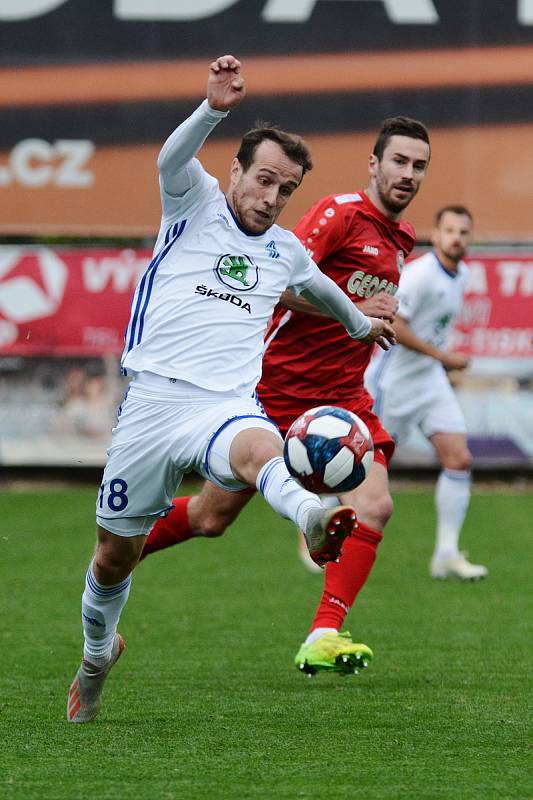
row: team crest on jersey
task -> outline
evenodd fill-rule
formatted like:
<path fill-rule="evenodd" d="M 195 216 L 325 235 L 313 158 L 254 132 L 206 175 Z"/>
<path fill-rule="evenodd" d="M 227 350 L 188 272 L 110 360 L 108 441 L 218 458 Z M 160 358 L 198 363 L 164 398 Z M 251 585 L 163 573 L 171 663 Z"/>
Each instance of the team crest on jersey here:
<path fill-rule="evenodd" d="M 402 250 L 398 250 L 397 253 L 397 264 L 398 272 L 401 273 L 405 263 L 405 258 L 404 253 Z"/>
<path fill-rule="evenodd" d="M 214 272 L 217 280 L 225 286 L 235 291 L 250 291 L 256 287 L 259 281 L 259 271 L 257 266 L 249 255 L 239 255 L 225 254 L 218 257 L 214 268 Z"/>
<path fill-rule="evenodd" d="M 280 257 L 274 240 L 272 240 L 264 246 L 270 258 L 276 259 Z"/>

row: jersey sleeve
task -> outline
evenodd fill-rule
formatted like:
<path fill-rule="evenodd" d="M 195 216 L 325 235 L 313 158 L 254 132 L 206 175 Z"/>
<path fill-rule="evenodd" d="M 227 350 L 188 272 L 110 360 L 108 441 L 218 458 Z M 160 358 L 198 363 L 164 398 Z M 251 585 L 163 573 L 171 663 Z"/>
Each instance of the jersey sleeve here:
<path fill-rule="evenodd" d="M 346 231 L 346 219 L 342 207 L 336 203 L 334 196 L 327 196 L 318 201 L 299 221 L 294 229 L 295 234 L 317 264 L 319 264 L 340 247 Z"/>
<path fill-rule="evenodd" d="M 292 258 L 292 270 L 290 280 L 288 287 L 297 295 L 312 284 L 315 277 L 316 273 L 320 271 L 317 265 L 307 252 L 298 241 L 294 239 L 294 250 Z"/>
<path fill-rule="evenodd" d="M 337 285 L 334 281 L 316 268 L 312 282 L 305 287 L 304 296 L 327 315 L 335 319 L 343 325 L 350 336 L 356 339 L 365 339 L 371 331 L 372 324 L 369 318 L 359 311 L 357 307 Z"/>
<path fill-rule="evenodd" d="M 158 162 L 161 201 L 164 218 L 171 218 L 191 202 L 193 194 L 198 194 L 214 179 L 207 174 L 195 156 L 213 129 L 229 113 L 214 110 L 209 107 L 206 99 L 202 104 L 185 120 L 175 129 L 165 142 L 158 156 Z"/>
<path fill-rule="evenodd" d="M 409 322 L 424 302 L 425 289 L 427 285 L 427 280 L 425 274 L 426 271 L 421 260 L 417 259 L 406 266 L 402 272 L 399 283 L 399 287 L 396 296 L 399 303 L 398 314 Z"/>

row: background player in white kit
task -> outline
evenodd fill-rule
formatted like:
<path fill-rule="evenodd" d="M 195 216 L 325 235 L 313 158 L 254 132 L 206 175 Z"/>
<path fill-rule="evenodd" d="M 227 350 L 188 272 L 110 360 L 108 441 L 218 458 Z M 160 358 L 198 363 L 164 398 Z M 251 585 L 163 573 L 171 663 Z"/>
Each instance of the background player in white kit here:
<path fill-rule="evenodd" d="M 352 337 L 387 348 L 395 335 L 389 323 L 363 315 L 334 283 L 321 273 L 295 236 L 274 223 L 312 163 L 305 143 L 297 137 L 266 125 L 245 135 L 231 169 L 227 198 L 194 156 L 216 124 L 245 97 L 239 62 L 232 56 L 223 56 L 210 64 L 207 99 L 165 142 L 158 159 L 163 215 L 153 259 L 135 290 L 122 363 L 123 371 L 133 378 L 119 416 L 97 500 L 97 546 L 87 573 L 82 602 L 84 658 L 68 693 L 67 718 L 72 722 L 89 722 L 99 713 L 103 683 L 124 647 L 116 628 L 145 539 L 156 519 L 167 512 L 184 473 L 194 470 L 230 492 L 255 485 L 276 511 L 304 530 L 311 554 L 319 564 L 338 558 L 344 538 L 353 530 L 356 515 L 349 505 L 327 511 L 317 496 L 305 491 L 289 475 L 282 456 L 282 439 L 274 423 L 267 418 L 254 393 L 259 379 L 265 329 L 282 292 L 289 286 L 343 323 Z M 361 644 L 361 660 L 372 653 Z"/>
<path fill-rule="evenodd" d="M 470 463 L 471 457 L 467 444 L 464 418 L 446 371 L 467 368 L 468 360 L 465 356 L 445 350 L 452 322 L 460 310 L 469 270 L 463 260 L 472 236 L 472 216 L 466 207 L 451 205 L 437 211 L 432 239 L 435 249 L 406 265 L 401 274 L 398 293 L 399 307 L 394 326 L 399 344 L 391 352 L 377 354 L 369 366 L 364 380 L 375 399 L 374 411 L 399 445 L 405 440 L 416 425 L 434 446 L 442 468 L 436 487 L 435 499 L 437 514 L 436 544 L 430 567 L 430 574 L 436 578 L 480 579 L 488 575 L 485 566 L 471 564 L 459 550 L 459 536 L 468 507 L 471 489 Z"/>

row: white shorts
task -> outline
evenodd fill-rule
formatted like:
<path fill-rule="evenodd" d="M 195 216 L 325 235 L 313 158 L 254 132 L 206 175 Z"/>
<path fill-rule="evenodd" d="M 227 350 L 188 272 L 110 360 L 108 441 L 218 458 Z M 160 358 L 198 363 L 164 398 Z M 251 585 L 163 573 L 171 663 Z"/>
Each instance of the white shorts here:
<path fill-rule="evenodd" d="M 444 370 L 432 370 L 429 381 L 427 375 L 418 379 L 392 382 L 385 389 L 381 385 L 375 393 L 374 411 L 379 417 L 385 427 L 398 445 L 402 445 L 408 438 L 414 427 L 418 427 L 427 439 L 438 433 L 457 433 L 466 434 L 466 427 L 463 413 Z"/>
<path fill-rule="evenodd" d="M 248 485 L 236 479 L 231 469 L 229 455 L 231 443 L 240 430 L 262 427 L 279 435 L 277 425 L 267 417 L 257 398 L 243 398 L 231 393 L 217 393 L 201 389 L 185 382 L 141 372 L 132 382 L 119 412 L 118 422 L 112 433 L 112 442 L 97 499 L 96 510 L 97 522 L 103 528 L 121 536 L 147 535 L 159 516 L 165 516 L 171 508 L 171 501 L 185 473 L 195 471 L 225 490 L 239 491 Z"/>

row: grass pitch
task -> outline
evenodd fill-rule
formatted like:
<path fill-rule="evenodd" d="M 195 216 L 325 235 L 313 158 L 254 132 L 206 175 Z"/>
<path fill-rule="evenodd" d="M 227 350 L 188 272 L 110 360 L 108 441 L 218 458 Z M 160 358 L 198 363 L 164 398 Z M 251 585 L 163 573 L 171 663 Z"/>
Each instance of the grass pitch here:
<path fill-rule="evenodd" d="M 310 680 L 296 671 L 292 659 L 307 630 L 322 584 L 322 577 L 308 574 L 297 561 L 293 528 L 256 497 L 222 540 L 193 541 L 147 559 L 135 573 L 131 595 L 120 625 L 128 648 L 105 685 L 103 710 L 94 724 L 76 726 L 65 723 L 66 693 L 81 656 L 80 603 L 84 574 L 92 550 L 95 489 L 58 492 L 3 494 L 0 545 L 1 668 L 0 673 L 0 797 L 4 800 L 102 798 L 145 800 L 279 798 L 394 800 L 533 798 L 531 762 L 533 740 L 527 726 L 531 705 L 531 652 L 533 611 L 530 544 L 533 501 L 530 494 L 488 492 L 474 495 L 462 540 L 474 558 L 489 566 L 490 578 L 479 584 L 436 582 L 427 576 L 434 526 L 432 490 L 395 492 L 396 509 L 369 582 L 348 618 L 347 629 L 374 649 L 375 663 L 359 677 L 318 676 Z"/>

